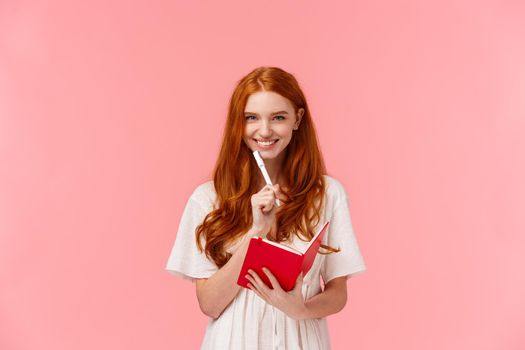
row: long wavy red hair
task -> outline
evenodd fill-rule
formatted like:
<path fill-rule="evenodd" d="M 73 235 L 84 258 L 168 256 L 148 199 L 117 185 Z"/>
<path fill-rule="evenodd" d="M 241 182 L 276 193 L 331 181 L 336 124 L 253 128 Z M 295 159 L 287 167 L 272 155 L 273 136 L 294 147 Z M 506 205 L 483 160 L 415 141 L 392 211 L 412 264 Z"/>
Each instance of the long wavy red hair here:
<path fill-rule="evenodd" d="M 286 198 L 276 212 L 277 229 L 275 234 L 266 237 L 277 242 L 287 241 L 294 234 L 303 240 L 308 241 L 315 235 L 314 228 L 319 224 L 321 208 L 324 204 L 325 186 L 323 176 L 326 172 L 324 161 L 318 145 L 317 135 L 305 97 L 297 81 L 293 75 L 277 67 L 260 67 L 255 69 L 239 81 L 231 97 L 221 148 L 214 170 L 213 177 L 214 185 L 217 195 L 216 209 L 207 214 L 203 222 L 196 229 L 196 244 L 220 269 L 232 256 L 226 249 L 248 231 L 252 224 L 251 196 L 260 190 L 257 186 L 257 177 L 261 176 L 260 171 L 252 155 L 252 151 L 247 147 L 242 138 L 246 121 L 243 112 L 250 94 L 260 91 L 273 91 L 288 99 L 294 107 L 296 114 L 299 108 L 303 108 L 304 112 L 299 128 L 295 131 L 285 151 L 282 172 L 289 186 L 281 186 L 281 191 Z M 330 252 L 336 252 L 340 250 L 324 245 L 320 246 Z"/>

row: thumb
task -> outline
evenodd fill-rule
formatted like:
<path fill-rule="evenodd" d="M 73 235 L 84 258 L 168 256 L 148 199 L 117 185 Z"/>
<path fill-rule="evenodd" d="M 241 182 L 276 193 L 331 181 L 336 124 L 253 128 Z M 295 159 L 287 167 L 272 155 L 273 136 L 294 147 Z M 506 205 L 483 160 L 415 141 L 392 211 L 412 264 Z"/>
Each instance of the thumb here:
<path fill-rule="evenodd" d="M 302 290 L 303 280 L 303 272 L 301 272 L 298 277 L 297 276 L 296 283 L 294 289 L 294 291 L 298 291 L 300 294 Z"/>
<path fill-rule="evenodd" d="M 273 186 L 276 196 L 279 197 L 281 192 L 281 190 L 279 184 L 277 184 Z"/>

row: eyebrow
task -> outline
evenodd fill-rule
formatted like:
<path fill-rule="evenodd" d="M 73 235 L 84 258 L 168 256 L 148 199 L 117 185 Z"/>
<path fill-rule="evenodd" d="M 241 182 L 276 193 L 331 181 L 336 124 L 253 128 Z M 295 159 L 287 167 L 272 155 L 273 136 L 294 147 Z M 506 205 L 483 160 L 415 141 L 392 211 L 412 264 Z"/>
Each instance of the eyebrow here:
<path fill-rule="evenodd" d="M 271 115 L 280 114 L 288 114 L 288 112 L 284 111 L 277 111 L 279 112 L 275 112 L 271 113 Z M 244 112 L 245 116 L 247 114 L 259 115 L 257 113 L 251 112 Z"/>

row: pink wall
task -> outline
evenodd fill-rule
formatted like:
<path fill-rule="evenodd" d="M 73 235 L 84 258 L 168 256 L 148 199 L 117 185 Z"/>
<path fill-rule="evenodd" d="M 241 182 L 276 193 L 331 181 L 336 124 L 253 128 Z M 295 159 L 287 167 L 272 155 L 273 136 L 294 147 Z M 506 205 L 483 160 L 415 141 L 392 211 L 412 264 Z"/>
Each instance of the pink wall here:
<path fill-rule="evenodd" d="M 525 206 L 525 8 L 521 1 L 342 1 L 338 3 L 263 1 L 246 3 L 146 1 L 2 1 L 0 5 L 0 349 L 195 349 L 200 343 L 207 319 L 199 313 L 193 285 L 164 272 L 183 206 L 194 187 L 209 177 L 217 153 L 228 100 L 237 79 L 259 65 L 277 65 L 297 75 L 309 100 L 330 174 L 342 181 L 349 194 L 354 225 L 369 271 L 349 281 L 349 301 L 344 311 L 329 318 L 334 349 L 516 350 L 525 348 L 523 329 L 525 318 L 525 225 L 522 219 Z"/>

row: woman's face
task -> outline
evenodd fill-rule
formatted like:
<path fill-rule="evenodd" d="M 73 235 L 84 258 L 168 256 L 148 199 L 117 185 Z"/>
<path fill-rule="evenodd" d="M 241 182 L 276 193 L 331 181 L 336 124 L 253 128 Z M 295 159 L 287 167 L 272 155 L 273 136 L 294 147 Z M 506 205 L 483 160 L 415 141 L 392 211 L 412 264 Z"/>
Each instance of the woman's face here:
<path fill-rule="evenodd" d="M 290 101 L 277 93 L 270 91 L 259 91 L 250 95 L 247 101 L 244 112 L 246 120 L 243 139 L 247 146 L 253 151 L 258 150 L 264 159 L 275 159 L 287 146 L 291 140 L 294 128 L 299 126 L 304 111 L 303 107 L 299 109 L 296 116 L 293 106 Z"/>

